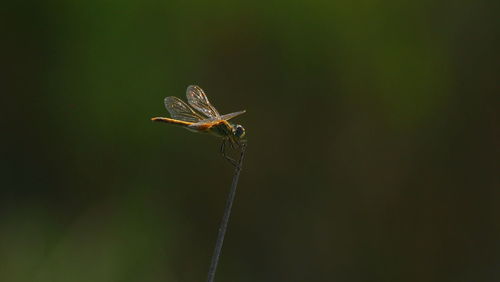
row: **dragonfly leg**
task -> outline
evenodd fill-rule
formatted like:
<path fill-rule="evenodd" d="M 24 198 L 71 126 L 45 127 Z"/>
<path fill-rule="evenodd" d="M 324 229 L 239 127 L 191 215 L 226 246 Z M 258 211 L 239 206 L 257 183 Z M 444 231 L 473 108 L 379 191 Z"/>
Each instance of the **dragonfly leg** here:
<path fill-rule="evenodd" d="M 232 158 L 227 155 L 226 152 L 226 142 L 225 138 L 222 142 L 220 149 L 220 152 L 223 157 L 234 166 L 237 167 L 238 167 L 238 165 L 236 161 Z"/>
<path fill-rule="evenodd" d="M 246 144 L 247 140 L 245 139 L 241 139 L 243 140 L 239 140 L 238 143 L 238 148 L 240 151 L 245 149 L 247 142 Z"/>

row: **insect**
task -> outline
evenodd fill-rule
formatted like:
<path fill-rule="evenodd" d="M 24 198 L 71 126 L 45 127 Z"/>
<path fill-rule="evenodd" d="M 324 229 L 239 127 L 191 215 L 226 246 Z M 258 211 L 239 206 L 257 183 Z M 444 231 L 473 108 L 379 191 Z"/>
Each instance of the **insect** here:
<path fill-rule="evenodd" d="M 232 148 L 241 148 L 244 144 L 245 129 L 241 125 L 228 122 L 229 120 L 246 112 L 245 110 L 234 112 L 229 114 L 221 115 L 209 101 L 203 90 L 199 86 L 193 85 L 187 86 L 186 95 L 188 104 L 176 97 L 172 96 L 166 97 L 164 101 L 165 106 L 172 118 L 159 117 L 155 117 L 150 120 L 154 121 L 167 123 L 180 126 L 194 132 L 205 133 L 209 133 L 222 138 L 222 142 L 220 150 L 221 154 L 230 162 L 236 166 L 236 162 L 225 153 L 226 143 L 229 142 Z"/>

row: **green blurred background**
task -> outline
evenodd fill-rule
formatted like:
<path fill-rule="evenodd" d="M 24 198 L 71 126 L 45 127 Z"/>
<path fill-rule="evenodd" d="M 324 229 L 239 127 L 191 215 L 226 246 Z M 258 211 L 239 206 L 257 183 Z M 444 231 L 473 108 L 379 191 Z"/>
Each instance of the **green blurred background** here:
<path fill-rule="evenodd" d="M 500 281 L 499 102 L 499 14 L 497 1 L 283 1 L 245 2 L 223 1 L 47 1 L 10 1 L 2 4 L 2 116 L 0 227 L 0 282 L 119 281 L 204 281 L 233 171 L 219 155 L 219 140 L 148 120 L 154 116 L 169 116 L 163 105 L 164 96 L 184 97 L 187 85 L 199 84 L 222 114 L 244 109 L 248 112 L 235 121 L 244 125 L 248 136 L 248 149 L 216 281 Z"/>

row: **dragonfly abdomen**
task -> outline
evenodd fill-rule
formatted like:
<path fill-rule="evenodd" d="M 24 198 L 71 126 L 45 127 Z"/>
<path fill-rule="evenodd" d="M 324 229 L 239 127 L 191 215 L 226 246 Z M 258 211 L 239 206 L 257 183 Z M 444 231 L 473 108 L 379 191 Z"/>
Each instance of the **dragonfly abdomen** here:
<path fill-rule="evenodd" d="M 210 133 L 219 137 L 224 137 L 222 138 L 229 137 L 229 135 L 233 133 L 232 132 L 231 126 L 227 121 L 223 120 L 218 120 L 218 121 L 207 123 L 193 124 L 186 127 L 192 131 L 199 132 L 205 132 Z"/>
<path fill-rule="evenodd" d="M 151 118 L 152 121 L 161 122 L 177 125 L 184 126 L 188 126 L 194 123 L 190 122 L 184 121 L 168 118 L 160 117 L 154 117 L 156 118 Z"/>

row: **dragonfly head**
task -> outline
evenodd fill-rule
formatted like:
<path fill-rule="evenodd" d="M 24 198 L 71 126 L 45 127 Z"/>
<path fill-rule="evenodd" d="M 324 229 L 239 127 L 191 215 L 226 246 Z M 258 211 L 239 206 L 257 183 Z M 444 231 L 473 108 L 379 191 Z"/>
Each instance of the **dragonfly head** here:
<path fill-rule="evenodd" d="M 237 124 L 233 126 L 233 133 L 236 138 L 239 139 L 243 138 L 245 135 L 245 130 L 242 125 Z"/>

